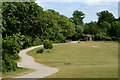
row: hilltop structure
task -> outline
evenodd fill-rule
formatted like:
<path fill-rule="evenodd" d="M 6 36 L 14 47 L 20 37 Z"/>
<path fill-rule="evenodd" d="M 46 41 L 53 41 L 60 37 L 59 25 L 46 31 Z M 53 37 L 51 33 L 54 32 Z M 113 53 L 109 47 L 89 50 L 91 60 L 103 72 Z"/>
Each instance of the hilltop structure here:
<path fill-rule="evenodd" d="M 90 35 L 86 35 L 84 38 L 85 41 L 92 41 L 92 36 Z"/>

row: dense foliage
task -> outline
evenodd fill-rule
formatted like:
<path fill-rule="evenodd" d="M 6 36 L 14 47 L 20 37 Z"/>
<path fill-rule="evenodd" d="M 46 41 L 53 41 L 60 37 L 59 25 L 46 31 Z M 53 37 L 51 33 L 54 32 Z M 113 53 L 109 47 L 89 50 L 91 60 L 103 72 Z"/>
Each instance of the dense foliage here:
<path fill-rule="evenodd" d="M 2 37 L 3 37 L 2 41 L 3 47 L 2 51 L 3 55 L 2 56 L 3 68 L 3 72 L 7 72 L 11 70 L 16 70 L 17 68 L 16 62 L 13 60 L 18 60 L 19 58 L 18 54 L 21 49 L 26 48 L 30 46 L 36 46 L 42 44 L 45 39 L 48 39 L 49 41 L 58 42 L 65 42 L 65 39 L 74 35 L 75 31 L 75 27 L 72 19 L 70 19 L 63 15 L 61 15 L 57 12 L 53 10 L 51 10 L 43 11 L 43 8 L 37 5 L 36 3 L 32 2 L 18 2 L 20 3 L 14 2 L 5 2 L 3 3 L 2 12 L 3 18 L 2 25 Z M 51 43 L 48 43 L 51 45 L 47 45 L 48 48 L 52 48 Z"/>
<path fill-rule="evenodd" d="M 45 49 L 52 49 L 53 47 L 52 42 L 48 41 L 50 40 L 45 40 L 44 43 L 44 45 L 43 45 Z"/>
<path fill-rule="evenodd" d="M 102 41 L 100 40 L 109 41 L 116 41 L 120 40 L 119 38 L 120 36 L 120 17 L 117 19 L 115 18 L 113 14 L 106 10 L 104 11 L 98 12 L 97 14 L 98 18 L 98 22 L 94 22 L 92 21 L 89 23 L 82 24 L 82 22 L 84 18 L 84 13 L 83 13 L 80 11 L 74 11 L 72 19 L 74 20 L 75 28 L 75 34 L 72 38 L 72 40 L 83 40 L 85 35 L 92 35 L 93 40 L 98 40 Z"/>
<path fill-rule="evenodd" d="M 116 19 L 115 18 L 113 14 L 107 11 L 102 11 L 98 13 L 97 14 L 98 18 L 98 22 L 96 22 L 84 23 L 83 20 L 85 18 L 85 14 L 82 12 L 77 10 L 73 12 L 73 17 L 69 18 L 63 15 L 62 15 L 55 11 L 51 9 L 49 9 L 45 11 L 43 11 L 43 8 L 33 2 L 18 2 L 20 3 L 14 2 L 4 2 L 2 8 L 2 16 L 3 14 L 2 21 L 2 56 L 3 72 L 7 72 L 13 70 L 15 71 L 17 69 L 17 65 L 15 61 L 16 60 L 20 59 L 19 58 L 18 54 L 20 50 L 26 48 L 30 46 L 36 46 L 42 44 L 44 44 L 44 48 L 46 49 L 50 49 L 53 47 L 51 42 L 65 42 L 66 39 L 79 40 L 84 40 L 84 36 L 88 34 L 92 35 L 94 41 L 95 40 L 119 40 L 118 38 L 120 34 L 120 18 Z M 42 52 L 42 51 L 43 50 L 39 51 Z"/>

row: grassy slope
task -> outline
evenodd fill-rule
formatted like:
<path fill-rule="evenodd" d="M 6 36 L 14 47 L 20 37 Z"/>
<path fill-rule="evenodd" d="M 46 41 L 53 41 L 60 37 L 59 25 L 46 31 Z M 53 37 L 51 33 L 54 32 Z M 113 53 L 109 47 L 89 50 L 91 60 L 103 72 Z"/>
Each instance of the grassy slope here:
<path fill-rule="evenodd" d="M 36 52 L 39 48 L 32 50 L 28 52 L 29 55 L 34 57 L 37 62 L 50 66 L 58 68 L 60 70 L 59 72 L 48 77 L 49 78 L 113 78 L 117 77 L 118 73 L 118 43 L 112 42 L 80 42 L 82 43 L 68 44 L 63 44 L 55 45 L 51 52 L 45 52 L 42 54 L 37 54 Z"/>
<path fill-rule="evenodd" d="M 15 71 L 11 71 L 7 73 L 2 73 L 2 77 L 5 78 L 10 78 L 14 77 L 19 76 L 30 73 L 31 72 L 35 71 L 36 70 L 25 68 L 19 68 Z"/>

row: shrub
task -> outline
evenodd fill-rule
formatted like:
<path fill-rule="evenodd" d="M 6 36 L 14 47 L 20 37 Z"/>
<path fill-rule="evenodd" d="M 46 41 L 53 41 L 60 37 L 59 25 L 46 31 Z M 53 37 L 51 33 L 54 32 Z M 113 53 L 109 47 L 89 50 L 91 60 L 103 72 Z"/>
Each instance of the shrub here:
<path fill-rule="evenodd" d="M 2 60 L 2 72 L 15 71 L 17 68 L 17 63 L 12 59 L 8 58 L 4 60 Z"/>
<path fill-rule="evenodd" d="M 42 40 L 38 38 L 35 38 L 34 42 L 33 43 L 34 46 L 37 46 L 43 44 Z"/>
<path fill-rule="evenodd" d="M 10 55 L 10 58 L 15 60 L 19 60 L 19 58 L 18 53 L 14 53 L 16 54 Z"/>
<path fill-rule="evenodd" d="M 112 41 L 112 38 L 110 37 L 105 37 L 103 38 L 107 41 Z"/>
<path fill-rule="evenodd" d="M 28 36 L 25 36 L 24 40 L 22 41 L 26 41 L 25 42 L 23 46 L 23 49 L 27 48 L 32 45 L 32 39 L 33 41 L 32 37 Z"/>
<path fill-rule="evenodd" d="M 13 60 L 18 60 L 19 58 L 18 53 L 24 44 L 25 43 L 24 40 L 25 36 L 23 35 L 20 34 L 22 33 L 17 33 L 15 34 L 11 35 L 13 36 L 6 36 L 5 39 L 2 39 L 2 45 L 3 43 L 2 48 L 2 70 L 3 68 L 2 72 L 15 71 L 17 68 L 17 63 Z"/>
<path fill-rule="evenodd" d="M 44 43 L 44 48 L 47 49 L 52 49 L 53 47 L 52 42 L 48 41 L 50 40 L 45 40 Z"/>
<path fill-rule="evenodd" d="M 44 51 L 44 49 L 42 48 L 38 50 L 37 53 L 43 53 Z"/>
<path fill-rule="evenodd" d="M 99 34 L 98 32 L 95 36 L 95 40 L 104 40 L 105 34 L 100 32 Z"/>

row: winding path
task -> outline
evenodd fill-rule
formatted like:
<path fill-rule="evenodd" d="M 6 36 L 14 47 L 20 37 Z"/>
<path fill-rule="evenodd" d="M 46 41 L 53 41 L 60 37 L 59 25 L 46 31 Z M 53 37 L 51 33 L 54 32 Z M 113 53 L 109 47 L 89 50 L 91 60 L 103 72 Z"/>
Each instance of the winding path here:
<path fill-rule="evenodd" d="M 18 67 L 31 68 L 37 70 L 31 73 L 28 73 L 28 74 L 16 77 L 14 78 L 36 78 L 36 79 L 33 80 L 37 80 L 37 78 L 38 78 L 42 78 L 53 74 L 59 71 L 57 68 L 50 67 L 40 64 L 36 62 L 35 61 L 32 57 L 27 55 L 26 52 L 27 52 L 33 49 L 44 46 L 42 45 L 33 47 L 20 51 L 19 56 L 21 57 L 21 61 L 17 63 L 18 65 Z"/>
<path fill-rule="evenodd" d="M 51 75 L 59 71 L 57 68 L 49 67 L 36 62 L 35 61 L 32 57 L 27 55 L 26 53 L 31 50 L 39 47 L 43 47 L 43 45 L 39 45 L 41 46 L 37 46 L 33 47 L 20 51 L 19 56 L 21 57 L 21 61 L 17 63 L 18 67 L 28 68 L 35 69 L 35 71 L 31 73 L 26 74 L 21 76 L 15 77 L 12 79 L 6 79 L 9 80 L 17 80 L 15 79 L 20 80 L 24 80 L 21 78 L 27 78 L 25 79 L 30 80 L 31 77 L 31 80 L 38 80 L 39 78 L 43 78 L 47 76 Z M 69 42 L 72 43 L 77 43 L 77 41 L 71 41 L 73 42 Z M 67 44 L 69 43 L 65 43 L 63 44 Z M 59 43 L 62 44 L 64 43 Z M 53 44 L 56 45 L 58 44 Z"/>

